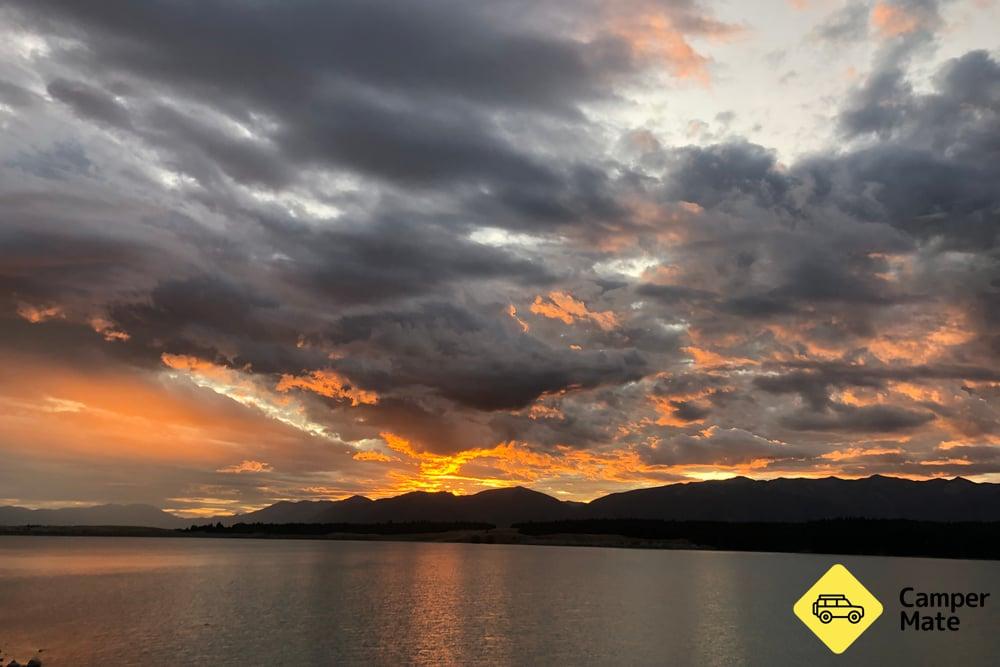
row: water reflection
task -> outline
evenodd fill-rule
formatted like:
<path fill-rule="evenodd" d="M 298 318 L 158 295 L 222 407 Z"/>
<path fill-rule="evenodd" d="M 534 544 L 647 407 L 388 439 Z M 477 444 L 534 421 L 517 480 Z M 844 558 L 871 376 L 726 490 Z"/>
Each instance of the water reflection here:
<path fill-rule="evenodd" d="M 296 541 L 62 538 L 0 538 L 0 632 L 5 656 L 25 658 L 45 647 L 46 666 L 116 664 L 435 664 L 668 664 L 729 665 L 789 663 L 836 664 L 834 657 L 791 616 L 791 604 L 834 560 L 823 556 L 480 545 Z M 1000 604 L 963 620 L 960 643 L 944 635 L 901 635 L 891 613 L 898 587 L 916 582 L 926 587 L 992 590 L 1000 597 L 1000 563 L 909 559 L 841 558 L 886 604 L 888 613 L 850 649 L 852 663 L 961 661 L 967 664 L 991 664 Z"/>

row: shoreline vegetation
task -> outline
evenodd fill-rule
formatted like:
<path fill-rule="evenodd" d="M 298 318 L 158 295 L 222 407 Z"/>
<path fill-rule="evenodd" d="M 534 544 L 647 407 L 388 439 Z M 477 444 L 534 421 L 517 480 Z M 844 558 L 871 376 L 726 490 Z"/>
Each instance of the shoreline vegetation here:
<path fill-rule="evenodd" d="M 507 528 L 484 522 L 393 522 L 362 524 L 358 523 L 295 523 L 279 524 L 251 523 L 194 525 L 183 529 L 170 529 L 116 526 L 0 526 L 0 536 L 172 537 L 185 538 L 294 539 L 405 541 L 665 549 L 714 550 L 996 560 L 1000 559 L 1000 522 L 940 522 L 882 519 L 837 519 L 803 522 L 731 522 L 622 519 L 591 519 L 517 523 Z"/>

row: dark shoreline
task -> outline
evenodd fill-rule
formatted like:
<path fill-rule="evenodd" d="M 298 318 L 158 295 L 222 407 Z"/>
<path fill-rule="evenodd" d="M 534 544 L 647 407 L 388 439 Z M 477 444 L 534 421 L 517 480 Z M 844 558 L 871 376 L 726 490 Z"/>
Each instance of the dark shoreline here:
<path fill-rule="evenodd" d="M 377 524 L 238 524 L 232 527 L 196 526 L 182 530 L 123 526 L 0 526 L 0 536 L 160 537 L 164 538 L 295 539 L 373 541 L 407 541 L 531 545 L 759 552 L 985 560 L 1000 560 L 1000 522 L 974 522 L 948 523 L 895 520 L 846 519 L 798 523 L 755 523 L 679 522 L 611 519 L 603 520 L 522 523 L 508 528 L 495 528 L 485 524 L 455 524 L 422 522 Z"/>

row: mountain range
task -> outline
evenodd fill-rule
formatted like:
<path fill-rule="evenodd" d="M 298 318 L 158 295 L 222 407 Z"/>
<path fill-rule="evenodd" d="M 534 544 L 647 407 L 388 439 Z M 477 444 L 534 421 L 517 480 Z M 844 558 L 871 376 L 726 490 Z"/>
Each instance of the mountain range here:
<path fill-rule="evenodd" d="M 106 505 L 57 509 L 33 510 L 17 507 L 0 507 L 0 525 L 119 526 L 123 525 L 174 528 L 207 523 L 374 523 L 416 521 L 482 521 L 504 526 L 520 522 L 612 518 L 746 522 L 751 521 L 795 522 L 834 518 L 907 519 L 930 521 L 1000 521 L 1000 484 L 976 483 L 962 478 L 913 481 L 876 475 L 864 479 L 848 480 L 832 477 L 819 479 L 785 478 L 763 481 L 739 477 L 726 480 L 682 483 L 610 494 L 586 503 L 565 501 L 522 487 L 495 489 L 460 497 L 447 492 L 414 492 L 375 501 L 358 495 L 339 501 L 283 501 L 250 513 L 206 519 L 181 518 L 149 505 Z"/>
<path fill-rule="evenodd" d="M 50 526 L 138 526 L 164 528 L 177 528 L 190 525 L 190 520 L 180 518 L 151 505 L 139 504 L 119 505 L 115 503 L 95 506 L 48 509 L 30 509 L 12 506 L 0 506 L 0 525 L 11 526 L 35 525 Z"/>

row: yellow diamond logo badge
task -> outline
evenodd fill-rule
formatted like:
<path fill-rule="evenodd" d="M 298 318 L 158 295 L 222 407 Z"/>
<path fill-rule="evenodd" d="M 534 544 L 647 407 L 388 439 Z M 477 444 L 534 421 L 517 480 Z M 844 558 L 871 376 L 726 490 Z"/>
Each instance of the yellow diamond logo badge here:
<path fill-rule="evenodd" d="M 883 605 L 842 564 L 835 564 L 794 604 L 793 610 L 796 616 L 835 654 L 843 653 L 856 639 L 868 629 L 883 612 Z"/>

